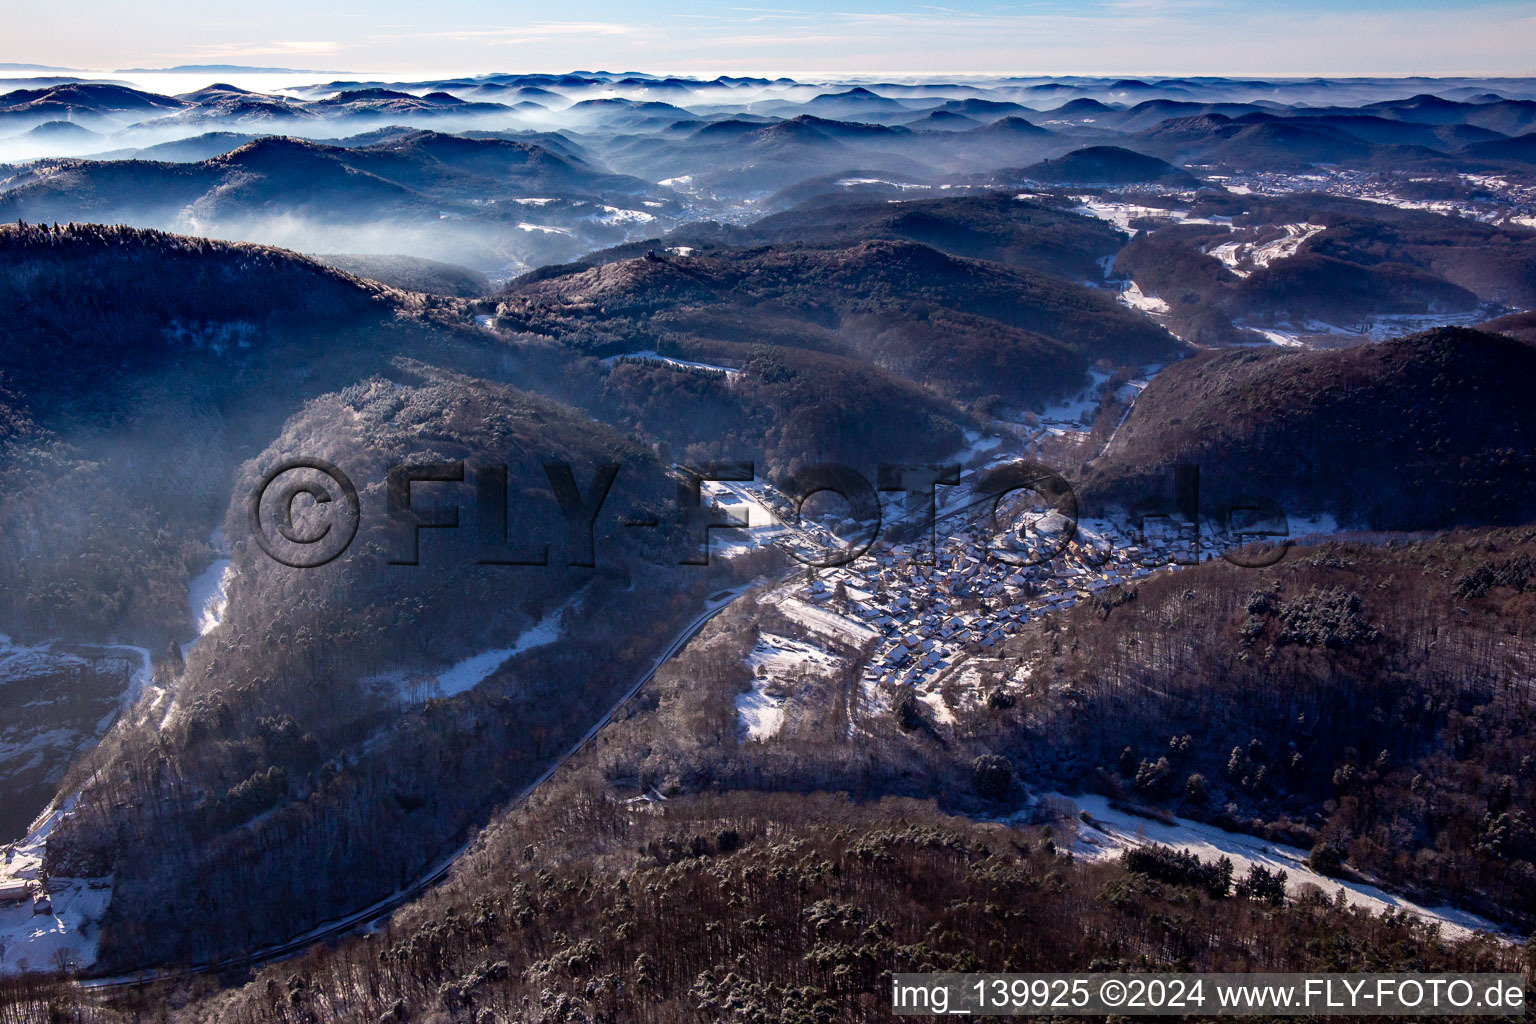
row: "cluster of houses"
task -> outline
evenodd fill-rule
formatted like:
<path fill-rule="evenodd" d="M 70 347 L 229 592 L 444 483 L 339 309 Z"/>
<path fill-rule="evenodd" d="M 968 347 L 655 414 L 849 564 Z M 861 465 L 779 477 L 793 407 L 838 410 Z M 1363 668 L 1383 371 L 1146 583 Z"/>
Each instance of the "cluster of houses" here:
<path fill-rule="evenodd" d="M 1054 512 L 1033 519 L 1026 531 L 996 533 L 996 524 L 979 518 L 950 528 L 933 549 L 877 539 L 864 554 L 845 566 L 821 570 L 812 581 L 797 585 L 796 598 L 823 606 L 872 630 L 877 640 L 865 663 L 863 684 L 868 690 L 907 686 L 926 690 L 963 657 L 991 653 L 1032 618 L 1072 606 L 1110 587 L 1133 584 L 1158 570 L 1211 557 L 1217 549 L 1215 536 L 1200 536 L 1194 525 L 1177 516 L 1157 515 L 1131 520 L 1068 521 Z M 768 487 L 733 485 L 721 504 L 750 500 L 774 511 L 775 519 L 786 520 L 782 497 Z M 777 530 L 776 542 L 809 541 L 812 547 L 836 543 L 823 527 L 806 522 L 795 531 Z"/>
<path fill-rule="evenodd" d="M 879 542 L 852 564 L 823 572 L 796 595 L 807 602 L 827 602 L 878 631 L 881 636 L 865 667 L 865 684 L 876 687 L 909 686 L 920 687 L 956 662 L 958 655 L 991 652 L 1032 617 L 1074 605 L 1109 587 L 1132 583 L 1150 575 L 1157 567 L 1176 564 L 1182 543 L 1175 530 L 1173 536 L 1150 538 L 1137 545 L 1106 547 L 1087 539 L 1070 541 L 1056 557 L 1032 566 L 1007 551 L 978 544 L 973 536 L 959 535 L 941 543 L 931 558 L 921 559 L 909 545 L 893 546 Z"/>

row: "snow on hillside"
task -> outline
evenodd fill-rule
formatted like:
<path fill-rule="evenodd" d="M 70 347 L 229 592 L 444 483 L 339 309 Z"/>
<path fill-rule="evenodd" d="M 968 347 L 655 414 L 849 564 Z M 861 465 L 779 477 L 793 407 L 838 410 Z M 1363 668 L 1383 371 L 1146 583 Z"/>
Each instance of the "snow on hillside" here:
<path fill-rule="evenodd" d="M 1262 243 L 1241 240 L 1223 243 L 1208 250 L 1207 254 L 1225 264 L 1232 273 L 1245 278 L 1255 270 L 1295 255 L 1303 243 L 1326 229 L 1325 225 L 1305 223 L 1279 225 L 1285 233 L 1281 237 Z"/>
<path fill-rule="evenodd" d="M 878 635 L 878 631 L 853 618 L 836 613 L 827 608 L 809 604 L 797 598 L 786 598 L 778 607 L 787 616 L 808 629 L 833 639 L 856 645 L 864 643 Z"/>
<path fill-rule="evenodd" d="M 782 727 L 784 720 L 784 700 L 766 694 L 763 680 L 757 680 L 751 691 L 738 695 L 735 702 L 740 728 L 747 740 L 763 740 L 776 735 Z"/>
<path fill-rule="evenodd" d="M 111 901 L 111 878 L 46 878 L 43 864 L 47 841 L 56 825 L 73 810 L 78 794 L 55 800 L 35 819 L 22 840 L 5 848 L 0 857 L 0 891 L 25 886 L 30 895 L 19 902 L 0 903 L 0 976 L 71 966 L 87 966 L 95 960 L 99 938 L 99 924 Z M 140 664 L 124 694 L 121 705 L 125 709 L 146 693 L 152 682 L 152 667 L 149 652 L 143 648 L 119 646 L 111 648 L 136 653 Z"/>
<path fill-rule="evenodd" d="M 1121 303 L 1131 308 L 1154 314 L 1167 314 L 1170 310 L 1170 306 L 1165 300 L 1159 297 L 1146 295 L 1134 281 L 1127 281 L 1122 285 L 1118 298 Z"/>
<path fill-rule="evenodd" d="M 1122 231 L 1134 236 L 1139 233 L 1139 229 L 1131 226 L 1134 220 L 1158 220 L 1173 223 L 1206 225 L 1229 224 L 1230 218 L 1205 218 L 1192 216 L 1188 210 L 1162 208 L 1106 199 L 1100 196 L 1081 195 L 1073 197 L 1079 204 L 1072 212 L 1106 221 Z"/>
<path fill-rule="evenodd" d="M 1351 324 L 1342 325 L 1311 319 L 1298 323 L 1289 319 L 1269 322 L 1235 321 L 1236 325 L 1263 335 L 1276 345 L 1295 348 L 1331 348 L 1360 343 L 1385 341 L 1440 326 L 1474 326 L 1488 318 L 1488 311 L 1481 309 L 1460 313 L 1377 314 Z"/>
<path fill-rule="evenodd" d="M 645 350 L 605 358 L 601 361 L 609 367 L 624 361 L 631 360 L 660 363 L 684 369 L 695 369 L 718 372 L 733 376 L 740 373 L 739 369 L 719 365 L 680 359 L 661 355 L 653 350 Z"/>
<path fill-rule="evenodd" d="M 1294 895 L 1301 885 L 1311 884 L 1330 894 L 1342 888 L 1349 903 L 1376 914 L 1388 910 L 1407 912 L 1426 921 L 1441 925 L 1443 935 L 1454 940 L 1479 932 L 1502 934 L 1502 930 L 1481 916 L 1447 906 L 1426 907 L 1373 885 L 1320 875 L 1307 866 L 1307 851 L 1244 834 L 1227 832 L 1215 826 L 1177 818 L 1169 825 L 1111 807 L 1107 798 L 1095 795 L 1068 797 L 1047 793 L 1043 799 L 1073 807 L 1087 814 L 1086 820 L 1079 817 L 1079 829 L 1073 853 L 1091 860 L 1113 859 L 1132 846 L 1158 844 L 1191 853 L 1204 862 L 1213 862 L 1224 856 L 1232 860 L 1235 877 L 1243 877 L 1254 864 L 1287 873 L 1289 891 Z"/>
<path fill-rule="evenodd" d="M 0 868 L 0 888 L 7 883 L 25 883 L 35 897 L 47 894 L 45 903 L 35 903 L 32 897 L 17 903 L 0 904 L 0 976 L 51 970 L 62 966 L 90 964 L 95 959 L 99 937 L 99 923 L 111 900 L 110 879 L 48 879 L 44 885 L 42 865 L 46 842 L 55 825 L 73 809 L 73 799 L 50 806 L 34 823 L 25 839 L 6 850 Z"/>
<path fill-rule="evenodd" d="M 190 581 L 188 589 L 188 605 L 197 633 L 183 648 L 190 649 L 203 637 L 214 631 L 222 623 L 229 604 L 228 589 L 235 575 L 232 561 L 228 556 L 222 528 L 214 530 L 208 544 L 219 554 L 202 573 Z"/>
<path fill-rule="evenodd" d="M 565 612 L 575 602 L 575 598 L 550 612 L 519 635 L 518 641 L 510 647 L 491 650 L 463 659 L 431 679 L 426 686 L 414 687 L 403 685 L 407 681 L 401 676 L 391 676 L 388 680 L 402 684 L 402 691 L 419 692 L 421 699 L 451 697 L 471 690 L 493 674 L 514 657 L 557 641 L 561 635 L 561 620 Z"/>

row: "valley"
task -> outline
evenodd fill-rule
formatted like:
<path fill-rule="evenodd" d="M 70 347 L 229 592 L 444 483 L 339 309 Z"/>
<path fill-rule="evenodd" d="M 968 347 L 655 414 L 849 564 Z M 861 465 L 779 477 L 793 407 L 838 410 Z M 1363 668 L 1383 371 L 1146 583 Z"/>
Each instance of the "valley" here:
<path fill-rule="evenodd" d="M 604 72 L 208 79 L 36 81 L 0 95 L 0 219 L 0 631 L 0 1018 L 167 1022 L 877 1020 L 894 970 L 1529 970 L 1525 938 L 1536 925 L 1536 604 L 1536 421 L 1525 391 L 1536 367 L 1536 86 L 1527 78 L 696 77 Z M 283 559 L 327 538 L 346 537 L 331 559 Z"/>

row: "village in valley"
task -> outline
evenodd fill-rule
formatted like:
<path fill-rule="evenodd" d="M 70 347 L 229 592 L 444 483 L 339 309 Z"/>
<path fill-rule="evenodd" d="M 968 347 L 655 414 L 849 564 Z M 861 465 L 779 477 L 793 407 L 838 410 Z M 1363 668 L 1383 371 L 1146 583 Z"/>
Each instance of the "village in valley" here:
<path fill-rule="evenodd" d="M 758 606 L 775 609 L 748 658 L 754 685 L 737 699 L 739 733 L 756 741 L 776 735 L 792 714 L 798 680 L 811 676 L 833 678 L 857 671 L 857 692 L 849 695 L 849 729 L 871 715 L 892 713 L 908 694 L 923 705 L 934 724 L 952 723 L 955 711 L 1028 688 L 1028 668 L 1003 656 L 1003 641 L 1032 620 L 1101 595 L 1128 590 L 1153 575 L 1214 558 L 1252 536 L 1229 533 L 1233 525 L 1202 519 L 1198 525 L 1175 511 L 1136 517 L 1122 511 L 1092 518 L 1066 514 L 1035 494 L 1005 499 L 995 513 L 992 500 L 976 498 L 973 484 L 983 469 L 1006 461 L 994 450 L 991 459 L 969 472 L 958 487 L 935 489 L 934 540 L 912 529 L 911 511 L 892 503 L 892 529 L 844 564 L 806 568 L 758 595 Z M 716 505 L 751 523 L 753 537 L 804 555 L 806 546 L 824 552 L 835 535 L 868 538 L 868 523 L 795 520 L 788 500 L 764 482 L 705 485 Z M 851 555 L 863 542 L 842 540 Z M 1330 531 L 1332 523 L 1296 523 Z"/>

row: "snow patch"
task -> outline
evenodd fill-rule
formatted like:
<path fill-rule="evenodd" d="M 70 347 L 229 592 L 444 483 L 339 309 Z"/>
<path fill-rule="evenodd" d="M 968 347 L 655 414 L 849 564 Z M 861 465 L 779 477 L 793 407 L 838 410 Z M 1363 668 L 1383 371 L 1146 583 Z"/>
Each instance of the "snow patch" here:
<path fill-rule="evenodd" d="M 764 691 L 762 680 L 757 680 L 751 691 L 738 695 L 735 702 L 740 726 L 747 740 L 764 740 L 777 734 L 782 727 L 785 715 L 783 699 L 770 697 Z"/>
<path fill-rule="evenodd" d="M 25 886 L 33 896 L 46 898 L 50 908 L 44 913 L 35 913 L 33 898 L 0 907 L 0 976 L 56 970 L 61 967 L 90 965 L 95 959 L 99 941 L 99 922 L 104 917 L 111 898 L 110 879 L 47 879 L 45 885 L 42 864 L 48 838 L 57 824 L 74 809 L 76 797 L 51 805 L 33 824 L 26 838 L 6 850 L 0 869 L 0 887 Z"/>
<path fill-rule="evenodd" d="M 1104 220 L 1134 237 L 1140 230 L 1130 226 L 1133 220 L 1152 219 L 1185 224 L 1216 224 L 1225 222 L 1207 218 L 1192 217 L 1187 210 L 1169 209 L 1108 200 L 1090 195 L 1081 195 L 1073 197 L 1079 204 L 1072 212 Z"/>
<path fill-rule="evenodd" d="M 0 864 L 0 888 L 13 889 L 20 884 L 48 901 L 47 912 L 35 912 L 32 900 L 0 906 L 0 976 L 89 966 L 95 961 L 99 943 L 99 925 L 111 901 L 111 878 L 44 878 L 43 865 L 47 842 L 57 824 L 72 812 L 78 800 L 78 793 L 63 799 L 56 798 L 31 825 L 24 839 L 5 849 Z M 111 649 L 134 651 L 141 663 L 122 699 L 124 709 L 137 700 L 152 684 L 152 665 L 148 650 L 116 644 Z"/>
<path fill-rule="evenodd" d="M 1150 313 L 1165 314 L 1170 311 L 1170 305 L 1161 297 L 1145 295 L 1134 281 L 1128 281 L 1123 284 L 1118 297 L 1120 302 L 1131 308 Z"/>
<path fill-rule="evenodd" d="M 643 211 L 624 209 L 601 204 L 599 208 L 602 212 L 593 219 L 605 224 L 642 223 L 650 223 L 656 220 L 655 215 Z"/>
<path fill-rule="evenodd" d="M 855 644 L 861 644 L 878 635 L 878 631 L 860 622 L 822 607 L 811 605 L 796 598 L 787 598 L 778 607 L 788 617 L 810 630 L 832 638 Z"/>
<path fill-rule="evenodd" d="M 235 574 L 230 558 L 221 558 L 216 560 L 189 585 L 189 604 L 196 627 L 198 638 L 205 636 L 219 626 L 228 608 L 228 587 Z"/>
<path fill-rule="evenodd" d="M 1073 805 L 1089 814 L 1091 822 L 1082 822 L 1073 853 L 1091 860 L 1112 859 L 1133 846 L 1159 844 L 1193 854 L 1204 862 L 1213 862 L 1224 856 L 1232 860 L 1235 877 L 1242 878 L 1253 864 L 1287 873 L 1289 891 L 1294 894 L 1301 884 L 1311 883 L 1327 894 L 1343 888 L 1347 902 L 1376 914 L 1386 910 L 1405 911 L 1427 922 L 1439 924 L 1445 937 L 1458 940 L 1477 932 L 1503 933 L 1495 924 L 1472 913 L 1445 906 L 1426 907 L 1372 885 L 1323 876 L 1307 867 L 1307 851 L 1243 834 L 1227 832 L 1217 827 L 1176 817 L 1169 825 L 1111 807 L 1106 797 L 1090 795 L 1069 798 L 1049 793 L 1046 798 Z"/>
<path fill-rule="evenodd" d="M 1206 253 L 1226 265 L 1230 271 L 1240 277 L 1246 278 L 1256 269 L 1267 267 L 1274 263 L 1295 255 L 1304 242 L 1325 230 L 1327 226 L 1303 222 L 1279 226 L 1286 233 L 1279 238 L 1262 243 L 1241 240 L 1226 242 L 1209 249 Z"/>
<path fill-rule="evenodd" d="M 520 635 L 517 643 L 512 647 L 487 651 L 463 660 L 437 676 L 428 690 L 428 697 L 450 697 L 469 691 L 494 673 L 513 657 L 557 641 L 561 635 L 560 621 L 570 604 L 565 604 L 550 612 Z"/>
<path fill-rule="evenodd" d="M 739 369 L 701 362 L 680 359 L 661 355 L 653 350 L 645 350 L 609 357 L 602 360 L 603 364 L 610 367 L 619 362 L 626 360 L 638 360 L 661 363 L 680 368 L 719 372 L 731 376 L 739 374 Z"/>

